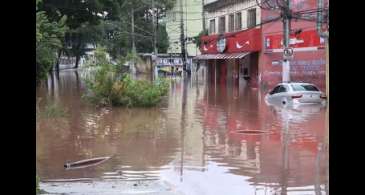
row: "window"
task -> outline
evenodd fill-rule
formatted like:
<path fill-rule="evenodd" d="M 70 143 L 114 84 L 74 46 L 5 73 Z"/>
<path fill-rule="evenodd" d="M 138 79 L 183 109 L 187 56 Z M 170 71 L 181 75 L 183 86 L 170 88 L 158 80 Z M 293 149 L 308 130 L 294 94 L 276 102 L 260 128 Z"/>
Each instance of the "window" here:
<path fill-rule="evenodd" d="M 311 85 L 295 84 L 293 84 L 292 87 L 293 90 L 296 91 L 319 91 L 318 88 L 314 87 L 316 86 Z"/>
<path fill-rule="evenodd" d="M 249 11 L 248 9 L 247 16 L 247 28 L 251 28 L 255 26 L 256 24 L 256 9 L 250 9 Z"/>
<path fill-rule="evenodd" d="M 229 15 L 229 27 L 228 31 L 231 32 L 235 31 L 234 30 L 234 14 L 230 14 L 232 15 Z"/>
<path fill-rule="evenodd" d="M 221 34 L 225 32 L 225 16 L 221 17 L 219 19 L 219 34 Z"/>
<path fill-rule="evenodd" d="M 278 93 L 287 92 L 287 91 L 286 87 L 282 85 L 283 86 L 280 86 L 279 90 L 278 88 Z"/>
<path fill-rule="evenodd" d="M 277 86 L 270 92 L 270 96 L 271 95 L 278 93 L 279 89 L 281 86 L 281 85 Z"/>
<path fill-rule="evenodd" d="M 271 95 L 278 93 L 287 92 L 287 90 L 285 86 L 281 85 L 277 86 L 270 92 L 270 96 Z"/>
<path fill-rule="evenodd" d="M 241 12 L 237 12 L 239 13 L 236 13 L 235 24 L 235 29 L 236 31 L 241 30 L 242 26 L 242 17 Z"/>
<path fill-rule="evenodd" d="M 211 19 L 213 20 L 210 20 L 209 33 L 210 34 L 215 34 L 216 31 L 215 26 L 215 19 Z"/>

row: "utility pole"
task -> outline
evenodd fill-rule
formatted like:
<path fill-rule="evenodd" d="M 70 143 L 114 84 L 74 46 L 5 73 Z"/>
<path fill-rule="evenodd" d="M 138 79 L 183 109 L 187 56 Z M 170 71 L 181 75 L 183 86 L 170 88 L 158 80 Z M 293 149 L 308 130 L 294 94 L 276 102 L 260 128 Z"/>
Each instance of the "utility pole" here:
<path fill-rule="evenodd" d="M 323 0 L 317 0 L 317 32 L 320 37 L 324 39 L 325 45 L 325 53 L 326 57 L 325 72 L 326 84 L 325 88 L 326 88 L 327 103 L 327 107 L 325 115 L 325 119 L 326 123 L 325 128 L 326 126 L 325 133 L 324 148 L 326 155 L 326 159 L 328 159 L 329 135 L 329 39 L 328 41 L 329 35 L 328 26 L 329 24 L 328 17 L 326 17 L 327 31 L 325 32 L 322 31 L 323 18 L 324 8 L 323 10 L 324 6 Z M 326 180 L 325 187 L 326 192 L 328 192 L 329 183 L 327 182 L 329 181 L 328 176 L 328 163 L 326 167 L 327 176 Z"/>
<path fill-rule="evenodd" d="M 134 22 L 134 9 L 132 6 L 131 15 L 131 31 L 132 47 L 132 57 L 133 55 L 131 62 L 131 66 L 130 68 L 133 74 L 131 75 L 135 76 L 136 71 L 135 66 L 136 47 L 135 46 L 135 39 Z"/>
<path fill-rule="evenodd" d="M 131 15 L 131 21 L 132 27 L 131 25 L 131 30 L 132 36 L 131 34 L 132 40 L 132 51 L 134 55 L 136 52 L 135 42 L 135 38 L 134 23 L 134 8 L 132 8 Z"/>
<path fill-rule="evenodd" d="M 291 13 L 290 6 L 290 0 L 285 0 L 285 5 L 282 10 L 283 18 L 283 43 L 284 49 L 283 51 L 287 50 L 289 48 L 289 44 L 290 36 L 289 38 L 290 28 Z M 289 59 L 285 58 L 284 57 L 282 64 L 282 81 L 285 82 L 289 82 L 290 80 L 290 64 Z"/>
<path fill-rule="evenodd" d="M 206 27 L 205 20 L 205 15 L 204 8 L 205 0 L 202 0 L 202 28 L 203 26 L 202 30 L 205 31 Z"/>
<path fill-rule="evenodd" d="M 318 7 L 317 16 L 317 32 L 320 37 L 324 39 L 325 44 L 326 58 L 326 71 L 325 75 L 326 79 L 326 93 L 328 99 L 329 97 L 329 45 L 328 41 L 329 33 L 327 32 L 323 32 L 322 30 L 323 18 L 324 8 L 324 4 L 323 0 L 317 0 L 317 9 Z M 328 25 L 328 20 L 327 23 Z"/>
<path fill-rule="evenodd" d="M 186 56 L 185 43 L 184 26 L 183 8 L 183 0 L 180 0 L 180 34 L 181 32 L 180 36 L 181 50 L 181 56 L 183 65 L 183 69 L 186 73 L 187 72 L 186 65 Z"/>
<path fill-rule="evenodd" d="M 153 38 L 153 51 L 154 55 L 157 55 L 156 40 L 156 35 L 155 20 L 155 4 L 154 0 L 150 0 L 153 2 L 151 2 L 152 6 L 152 22 Z"/>

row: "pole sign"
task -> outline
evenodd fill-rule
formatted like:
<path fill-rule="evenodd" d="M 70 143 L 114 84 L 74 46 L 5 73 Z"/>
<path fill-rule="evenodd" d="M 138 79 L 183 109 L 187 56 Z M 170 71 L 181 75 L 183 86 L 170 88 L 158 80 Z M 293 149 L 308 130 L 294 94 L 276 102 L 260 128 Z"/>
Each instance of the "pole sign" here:
<path fill-rule="evenodd" d="M 293 57 L 294 53 L 293 48 L 285 48 L 283 51 L 283 56 L 284 60 L 288 60 L 293 59 Z"/>

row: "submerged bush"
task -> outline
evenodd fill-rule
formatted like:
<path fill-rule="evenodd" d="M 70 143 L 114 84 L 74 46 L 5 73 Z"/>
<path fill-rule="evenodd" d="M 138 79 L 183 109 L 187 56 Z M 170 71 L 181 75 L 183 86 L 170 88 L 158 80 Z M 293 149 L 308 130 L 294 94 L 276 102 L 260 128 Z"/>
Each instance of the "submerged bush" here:
<path fill-rule="evenodd" d="M 51 118 L 66 117 L 67 115 L 67 113 L 65 109 L 61 106 L 55 102 L 49 102 L 42 110 L 38 109 L 39 115 L 46 118 Z"/>
<path fill-rule="evenodd" d="M 162 97 L 166 95 L 168 91 L 168 84 L 166 80 L 158 80 L 153 83 L 147 82 L 149 81 L 135 80 L 131 79 L 129 75 L 122 73 L 125 62 L 132 60 L 135 61 L 141 60 L 135 54 L 131 53 L 124 57 L 120 57 L 116 65 L 113 65 L 106 57 L 106 53 L 105 49 L 101 48 L 95 53 L 95 65 L 97 68 L 92 76 L 84 79 L 87 87 L 87 94 L 84 95 L 85 98 L 96 104 L 101 105 L 124 106 L 132 107 L 139 106 L 147 107 L 148 106 L 153 106 L 159 103 Z"/>
<path fill-rule="evenodd" d="M 162 97 L 166 95 L 168 91 L 168 84 L 166 80 L 158 80 L 153 83 L 147 81 L 139 80 L 132 80 L 128 74 L 123 74 L 117 73 L 115 67 L 112 65 L 103 65 L 100 69 L 96 71 L 94 77 L 86 79 L 86 84 L 88 91 L 85 97 L 92 102 L 101 105 L 124 106 L 133 107 L 140 106 L 144 107 L 153 106 L 159 103 Z"/>

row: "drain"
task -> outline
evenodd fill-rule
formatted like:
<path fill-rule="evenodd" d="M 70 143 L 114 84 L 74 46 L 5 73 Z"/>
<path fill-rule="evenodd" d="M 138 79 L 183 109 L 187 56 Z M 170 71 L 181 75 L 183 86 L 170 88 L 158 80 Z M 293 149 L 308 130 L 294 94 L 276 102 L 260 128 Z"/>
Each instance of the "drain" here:
<path fill-rule="evenodd" d="M 238 132 L 236 133 L 243 134 L 249 134 L 254 135 L 265 134 L 270 133 L 269 131 L 255 130 L 240 130 L 235 132 Z"/>

